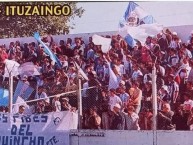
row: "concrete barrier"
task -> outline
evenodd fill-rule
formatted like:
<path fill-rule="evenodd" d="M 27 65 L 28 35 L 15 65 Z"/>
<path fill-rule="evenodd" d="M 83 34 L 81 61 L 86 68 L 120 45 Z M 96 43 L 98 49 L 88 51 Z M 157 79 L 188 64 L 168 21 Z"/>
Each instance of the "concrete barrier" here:
<path fill-rule="evenodd" d="M 110 36 L 114 34 L 116 34 L 116 32 L 114 31 L 110 31 L 108 32 L 104 32 L 88 33 L 73 34 L 63 35 L 54 35 L 53 38 L 56 43 L 59 43 L 60 40 L 62 40 L 66 41 L 68 37 L 69 39 L 70 37 L 73 41 L 74 44 L 74 38 L 77 37 L 82 37 L 82 38 L 87 45 L 88 41 L 88 38 L 94 35 L 95 34 L 102 35 L 107 36 L 105 35 L 110 35 Z M 10 43 L 10 42 L 14 42 L 18 41 L 22 44 L 26 43 L 37 42 L 34 38 L 35 37 L 24 37 L 26 38 L 22 37 L 24 38 L 12 38 L 0 39 L 0 45 L 4 44 L 8 47 Z"/>
<path fill-rule="evenodd" d="M 73 34 L 63 35 L 54 35 L 53 38 L 56 43 L 57 43 L 61 40 L 62 40 L 66 41 L 67 38 L 71 38 L 74 39 L 76 37 L 82 37 L 86 44 L 88 43 L 88 37 L 95 35 L 93 34 L 104 35 L 111 35 L 109 36 L 117 34 L 117 31 L 107 31 L 109 32 L 104 32 L 88 33 Z M 190 33 L 193 29 L 193 25 L 186 25 L 182 26 L 176 26 L 166 27 L 172 30 L 173 31 L 177 32 L 179 36 L 182 40 L 183 42 L 187 42 L 189 35 L 190 37 Z M 12 38 L 0 39 L 0 45 L 2 44 L 6 44 L 4 45 L 9 46 L 10 42 L 20 41 L 21 43 L 21 44 L 33 42 L 37 42 L 36 41 L 33 37 L 27 37 L 23 38 Z"/>
<path fill-rule="evenodd" d="M 155 131 L 157 132 L 149 131 L 111 131 L 113 130 L 103 131 L 83 130 L 79 130 L 81 131 L 71 131 L 70 138 L 70 145 L 193 145 L 193 132 L 189 131 Z M 156 137 L 155 139 L 153 138 Z"/>

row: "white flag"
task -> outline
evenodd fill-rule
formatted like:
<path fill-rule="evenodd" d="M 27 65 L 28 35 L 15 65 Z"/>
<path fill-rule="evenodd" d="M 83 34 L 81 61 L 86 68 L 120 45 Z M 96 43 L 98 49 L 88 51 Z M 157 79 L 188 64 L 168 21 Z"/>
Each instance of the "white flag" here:
<path fill-rule="evenodd" d="M 101 49 L 103 53 L 107 53 L 111 48 L 111 39 L 109 38 L 105 38 L 95 34 L 95 35 L 92 36 L 92 40 L 95 45 L 101 45 Z"/>
<path fill-rule="evenodd" d="M 159 24 L 155 23 L 151 24 L 143 24 L 136 27 L 126 26 L 122 28 L 119 29 L 119 34 L 123 37 L 127 36 L 128 33 L 132 38 L 139 40 L 143 45 L 145 42 L 147 37 L 150 36 L 154 36 L 161 32 L 163 30 L 163 26 Z"/>
<path fill-rule="evenodd" d="M 85 80 L 88 80 L 88 77 L 87 76 L 77 63 L 75 61 L 75 64 L 79 72 Z"/>
<path fill-rule="evenodd" d="M 4 77 L 9 77 L 9 73 L 13 74 L 12 75 L 12 76 L 16 76 L 20 74 L 19 73 L 18 69 L 20 65 L 20 64 L 15 61 L 6 59 L 4 62 L 5 64 L 5 69 L 4 70 L 5 74 L 4 72 Z"/>

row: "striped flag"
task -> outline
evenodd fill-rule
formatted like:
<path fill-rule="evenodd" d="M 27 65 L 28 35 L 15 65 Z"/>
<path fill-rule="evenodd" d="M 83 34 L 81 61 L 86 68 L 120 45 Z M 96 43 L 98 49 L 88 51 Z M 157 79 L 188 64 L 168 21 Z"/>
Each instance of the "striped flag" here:
<path fill-rule="evenodd" d="M 123 37 L 124 37 L 127 43 L 132 47 L 134 47 L 136 43 L 136 40 L 140 41 L 143 44 L 148 36 L 153 36 L 159 33 L 163 30 L 163 26 L 157 23 L 156 22 L 152 15 L 149 14 L 142 8 L 134 2 L 129 2 L 128 6 L 123 17 L 123 19 L 119 24 L 119 34 Z"/>
<path fill-rule="evenodd" d="M 38 32 L 35 32 L 34 34 L 34 38 L 44 47 L 44 51 L 49 55 L 51 60 L 55 62 L 53 63 L 57 63 L 58 67 L 61 68 L 62 68 L 62 65 L 60 61 L 57 57 L 48 47 L 45 43 L 41 41 L 41 38 Z"/>
<path fill-rule="evenodd" d="M 13 103 L 15 103 L 18 97 L 18 96 L 22 97 L 25 101 L 28 100 L 28 99 L 34 90 L 34 89 L 27 84 L 21 81 L 19 81 L 15 90 L 13 98 Z"/>

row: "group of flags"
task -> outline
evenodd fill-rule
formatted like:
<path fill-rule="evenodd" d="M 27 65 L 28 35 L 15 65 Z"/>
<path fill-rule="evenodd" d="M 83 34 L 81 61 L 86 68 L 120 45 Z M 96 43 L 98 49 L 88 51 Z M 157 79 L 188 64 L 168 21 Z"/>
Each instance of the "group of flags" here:
<path fill-rule="evenodd" d="M 136 45 L 136 41 L 140 41 L 141 43 L 145 43 L 145 41 L 148 36 L 155 35 L 162 31 L 163 29 L 162 25 L 158 24 L 155 20 L 152 15 L 149 14 L 144 10 L 139 5 L 134 2 L 129 2 L 128 6 L 124 14 L 122 19 L 119 23 L 119 34 L 124 38 L 125 38 L 126 42 L 132 47 Z M 50 59 L 55 63 L 56 63 L 59 68 L 62 68 L 62 64 L 58 58 L 46 44 L 42 41 L 40 36 L 38 32 L 34 32 L 34 38 L 42 45 L 46 54 L 49 55 Z M 93 35 L 93 43 L 96 45 L 101 45 L 101 49 L 103 53 L 107 53 L 111 48 L 111 39 L 109 38 L 102 37 L 98 35 Z M 118 80 L 116 76 L 109 65 L 109 73 L 110 77 L 109 84 L 109 89 L 118 87 Z M 24 85 L 22 82 L 19 82 L 15 92 L 14 97 L 15 97 L 14 102 L 16 102 L 16 97 L 19 92 L 20 88 Z M 87 76 L 86 75 L 77 63 L 76 62 L 76 66 L 80 74 L 87 80 L 88 80 Z M 27 93 L 24 98 L 28 98 L 26 97 L 30 95 L 33 90 L 30 88 L 28 88 Z"/>
<path fill-rule="evenodd" d="M 157 23 L 153 17 L 153 16 L 149 14 L 142 8 L 137 4 L 134 2 L 129 2 L 128 6 L 123 16 L 119 23 L 119 28 L 118 33 L 126 40 L 127 44 L 133 47 L 136 45 L 137 41 L 140 41 L 142 45 L 145 44 L 146 38 L 149 36 L 154 36 L 161 32 L 163 30 L 163 26 Z M 101 45 L 101 50 L 104 52 L 102 53 L 106 53 L 110 50 L 111 46 L 111 43 L 109 43 L 108 38 L 106 38 L 99 36 L 95 35 L 91 38 L 93 38 L 93 43 L 96 45 Z M 112 70 L 109 64 L 109 89 L 113 88 L 115 89 L 117 88 L 119 84 L 119 80 Z"/>

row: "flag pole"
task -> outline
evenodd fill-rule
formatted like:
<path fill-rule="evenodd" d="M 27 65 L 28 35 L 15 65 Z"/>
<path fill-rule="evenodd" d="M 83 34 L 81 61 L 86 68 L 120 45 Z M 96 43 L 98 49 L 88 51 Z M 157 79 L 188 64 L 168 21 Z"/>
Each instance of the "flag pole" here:
<path fill-rule="evenodd" d="M 152 71 L 152 91 L 153 105 L 153 145 L 156 145 L 157 143 L 157 132 L 156 134 L 157 128 L 157 92 L 156 77 L 156 70 L 155 63 L 154 63 Z"/>
<path fill-rule="evenodd" d="M 82 92 L 81 87 L 81 78 L 80 67 L 77 66 L 79 65 L 76 65 L 75 60 L 74 62 L 73 60 L 74 66 L 76 66 L 77 69 L 77 86 L 78 84 L 77 89 L 78 104 L 78 129 L 82 129 L 82 94 L 81 90 Z"/>
<path fill-rule="evenodd" d="M 9 74 L 9 113 L 12 113 L 13 99 L 13 77 L 11 71 Z"/>
<path fill-rule="evenodd" d="M 156 69 L 154 64 L 152 72 L 152 90 L 153 104 L 153 130 L 156 130 L 157 128 L 157 95 L 156 80 Z"/>
<path fill-rule="evenodd" d="M 82 129 L 82 96 L 81 92 L 82 94 L 81 89 L 81 80 L 79 72 L 78 75 L 78 111 L 79 115 L 78 113 L 79 119 L 79 129 Z"/>
<path fill-rule="evenodd" d="M 14 112 L 11 110 L 13 110 L 12 106 L 13 108 L 13 79 L 12 70 L 10 71 L 8 68 L 8 67 L 5 63 L 5 66 L 8 72 L 9 76 L 9 105 L 8 103 L 9 108 L 8 112 L 10 113 Z M 12 69 L 14 68 L 15 65 L 13 65 Z"/>

